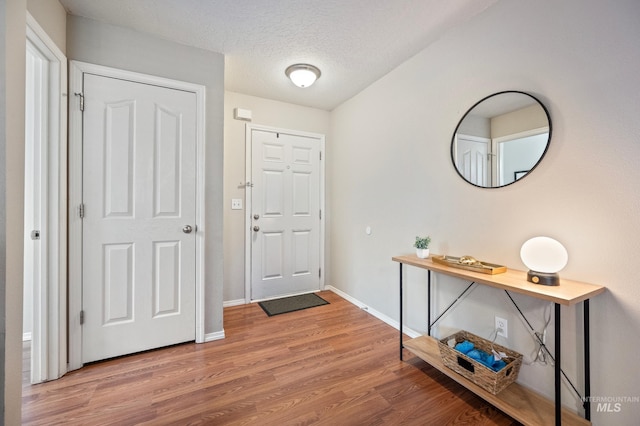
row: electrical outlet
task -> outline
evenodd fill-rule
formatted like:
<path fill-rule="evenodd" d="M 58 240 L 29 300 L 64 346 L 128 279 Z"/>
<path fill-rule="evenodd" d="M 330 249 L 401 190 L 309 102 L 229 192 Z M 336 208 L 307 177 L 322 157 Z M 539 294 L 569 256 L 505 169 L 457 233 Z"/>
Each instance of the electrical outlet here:
<path fill-rule="evenodd" d="M 242 199 L 232 199 L 232 204 L 231 208 L 234 210 L 241 210 L 242 208 Z"/>
<path fill-rule="evenodd" d="M 501 336 L 505 338 L 508 338 L 508 323 L 506 319 L 501 318 L 497 316 L 495 316 L 495 328 L 497 331 L 497 336 Z"/>

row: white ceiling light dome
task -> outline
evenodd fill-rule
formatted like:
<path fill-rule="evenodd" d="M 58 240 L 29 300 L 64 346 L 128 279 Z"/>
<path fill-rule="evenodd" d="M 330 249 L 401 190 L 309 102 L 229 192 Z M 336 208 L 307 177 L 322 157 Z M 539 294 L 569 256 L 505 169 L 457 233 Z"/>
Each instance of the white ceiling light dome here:
<path fill-rule="evenodd" d="M 295 64 L 290 66 L 285 70 L 285 74 L 289 77 L 294 84 L 299 87 L 304 88 L 311 86 L 321 75 L 320 70 L 316 67 L 312 65 L 308 64 Z"/>

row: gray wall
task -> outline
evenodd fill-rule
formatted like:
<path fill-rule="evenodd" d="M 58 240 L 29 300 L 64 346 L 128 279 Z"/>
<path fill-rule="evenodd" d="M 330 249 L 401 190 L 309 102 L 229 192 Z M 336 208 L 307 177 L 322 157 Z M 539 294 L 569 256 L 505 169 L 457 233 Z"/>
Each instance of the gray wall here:
<path fill-rule="evenodd" d="M 521 244 L 538 234 L 554 237 L 566 245 L 570 260 L 561 277 L 606 285 L 608 291 L 591 301 L 592 395 L 612 397 L 634 397 L 639 395 L 637 360 L 640 349 L 640 295 L 636 278 L 640 253 L 640 142 L 639 98 L 640 88 L 640 3 L 636 0 L 605 2 L 598 0 L 501 0 L 475 18 L 450 31 L 433 44 L 332 112 L 331 137 L 327 145 L 331 224 L 331 284 L 387 316 L 398 320 L 398 265 L 390 261 L 393 255 L 411 253 L 416 234 L 431 234 L 432 252 L 459 256 L 467 254 L 515 269 L 526 269 L 518 257 Z M 450 138 L 461 116 L 477 101 L 490 94 L 505 90 L 522 90 L 536 95 L 549 108 L 554 130 L 550 148 L 538 169 L 518 183 L 501 189 L 479 189 L 461 180 L 450 161 Z M 495 313 L 509 320 L 509 339 L 497 341 L 522 353 L 530 360 L 536 346 L 503 291 L 478 287 L 435 330 L 443 338 L 451 329 L 462 328 L 486 337 L 492 333 Z M 564 370 L 581 389 L 581 307 L 563 307 Z M 417 331 L 426 332 L 426 274 L 414 268 L 407 268 L 405 324 Z M 519 381 L 548 395 L 553 395 L 553 370 L 550 366 L 524 365 Z M 593 412 L 595 425 L 632 425 L 640 419 L 640 403 L 626 402 L 619 413 Z M 447 306 L 466 284 L 437 275 L 437 310 Z M 525 297 L 515 297 L 536 328 L 541 328 L 547 303 Z M 567 389 L 563 399 L 570 408 L 578 410 L 581 402 Z M 371 236 L 365 233 L 366 225 L 373 227 Z"/>
<path fill-rule="evenodd" d="M 128 29 L 113 26 L 84 18 L 69 16 L 67 20 L 67 55 L 70 59 L 199 84 L 206 86 L 206 148 L 205 171 L 206 185 L 205 208 L 206 212 L 205 225 L 206 229 L 205 242 L 205 334 L 223 331 L 222 312 L 223 268 L 223 223 L 222 219 L 223 175 L 223 149 L 224 55 L 174 43 Z"/>
<path fill-rule="evenodd" d="M 27 10 L 43 29 L 61 51 L 66 55 L 66 20 L 67 16 L 66 11 L 58 0 L 27 0 Z"/>
<path fill-rule="evenodd" d="M 2 418 L 4 423 L 5 401 L 5 373 L 6 323 L 6 256 L 6 200 L 6 148 L 7 144 L 6 131 L 6 47 L 6 1 L 0 0 L 0 37 L 0 80 L 3 82 L 0 86 L 0 203 L 0 382 L 2 385 L 0 388 L 0 398 Z"/>
<path fill-rule="evenodd" d="M 24 165 L 25 59 L 26 19 L 26 0 L 1 0 L 0 5 L 0 25 L 2 29 L 0 56 L 0 76 L 2 80 L 0 92 L 0 156 L 0 195 L 2 199 L 0 205 L 0 267 L 0 316 L 3 323 L 4 340 L 2 366 L 4 370 L 2 415 L 0 423 L 10 425 L 21 424 L 22 312 L 23 237 Z"/>

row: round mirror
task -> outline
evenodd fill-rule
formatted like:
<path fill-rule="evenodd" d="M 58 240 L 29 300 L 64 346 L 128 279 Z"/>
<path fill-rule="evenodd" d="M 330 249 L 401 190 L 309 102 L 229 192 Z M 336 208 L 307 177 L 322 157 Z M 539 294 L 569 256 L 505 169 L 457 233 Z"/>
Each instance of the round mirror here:
<path fill-rule="evenodd" d="M 478 187 L 495 188 L 510 185 L 528 174 L 540 163 L 548 148 L 551 136 L 551 123 L 548 111 L 540 101 L 533 96 L 520 91 L 505 91 L 488 96 L 471 107 L 458 123 L 452 138 L 451 151 L 452 161 L 459 175 L 468 182 Z"/>

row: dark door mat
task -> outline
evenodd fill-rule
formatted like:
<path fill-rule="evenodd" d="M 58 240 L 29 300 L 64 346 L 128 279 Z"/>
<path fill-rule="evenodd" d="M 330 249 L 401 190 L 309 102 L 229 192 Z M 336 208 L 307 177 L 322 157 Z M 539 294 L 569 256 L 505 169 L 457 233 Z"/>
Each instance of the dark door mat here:
<path fill-rule="evenodd" d="M 285 313 L 297 311 L 318 306 L 329 304 L 330 303 L 314 293 L 300 295 L 260 302 L 258 303 L 268 316 L 273 316 Z"/>

